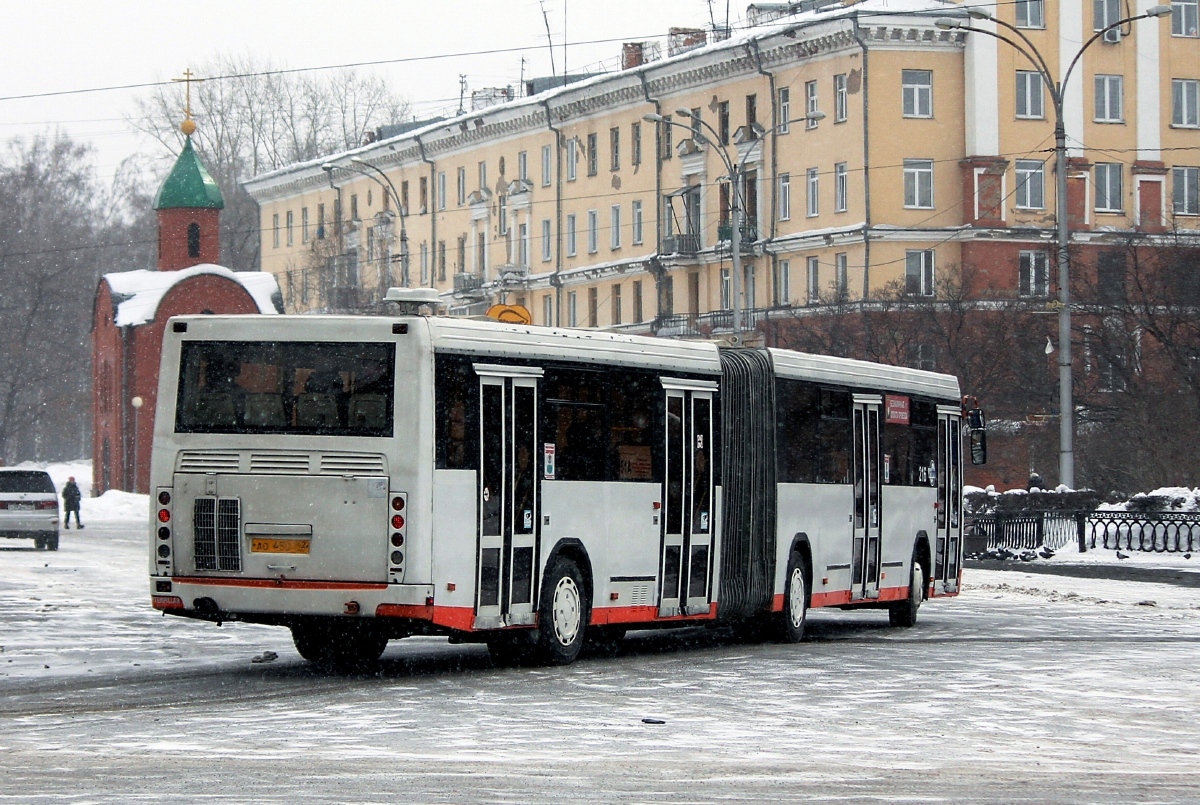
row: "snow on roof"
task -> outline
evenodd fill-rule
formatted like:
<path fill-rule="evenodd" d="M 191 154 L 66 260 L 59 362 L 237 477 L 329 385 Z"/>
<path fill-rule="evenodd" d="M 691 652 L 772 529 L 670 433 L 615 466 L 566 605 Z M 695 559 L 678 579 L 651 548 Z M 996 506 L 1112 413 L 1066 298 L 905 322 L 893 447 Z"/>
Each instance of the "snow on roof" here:
<path fill-rule="evenodd" d="M 115 304 L 114 321 L 117 327 L 142 325 L 152 321 L 163 298 L 178 283 L 191 277 L 208 274 L 226 278 L 240 285 L 251 295 L 261 314 L 276 314 L 282 312 L 277 302 L 280 292 L 275 276 L 267 272 L 235 272 L 225 267 L 213 264 L 201 264 L 175 271 L 137 270 L 107 274 L 103 278 L 110 287 Z"/>

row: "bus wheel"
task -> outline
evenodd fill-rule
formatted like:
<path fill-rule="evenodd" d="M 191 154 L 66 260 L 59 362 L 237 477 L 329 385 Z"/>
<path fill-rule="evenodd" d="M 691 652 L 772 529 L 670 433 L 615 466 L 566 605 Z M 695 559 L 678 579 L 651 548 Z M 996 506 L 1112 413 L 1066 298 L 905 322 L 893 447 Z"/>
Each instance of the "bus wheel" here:
<path fill-rule="evenodd" d="M 892 626 L 905 627 L 911 627 L 916 624 L 918 609 L 922 601 L 925 581 L 923 570 L 920 563 L 914 559 L 908 598 L 904 601 L 893 604 L 889 607 L 889 621 Z"/>
<path fill-rule="evenodd" d="M 573 662 L 579 654 L 584 642 L 584 634 L 590 611 L 581 572 L 572 560 L 559 556 L 548 569 L 543 587 L 539 611 L 538 636 L 534 654 L 538 663 L 544 665 L 564 665 Z"/>
<path fill-rule="evenodd" d="M 323 668 L 340 671 L 361 671 L 373 669 L 386 647 L 388 638 L 366 625 L 340 626 L 318 623 L 292 626 L 293 640 L 299 654 L 308 661 Z"/>
<path fill-rule="evenodd" d="M 799 554 L 793 554 L 789 564 L 784 594 L 783 611 L 779 614 L 777 624 L 777 635 L 782 642 L 793 643 L 803 640 L 807 620 L 808 594 L 806 579 L 807 568 L 804 560 Z"/>

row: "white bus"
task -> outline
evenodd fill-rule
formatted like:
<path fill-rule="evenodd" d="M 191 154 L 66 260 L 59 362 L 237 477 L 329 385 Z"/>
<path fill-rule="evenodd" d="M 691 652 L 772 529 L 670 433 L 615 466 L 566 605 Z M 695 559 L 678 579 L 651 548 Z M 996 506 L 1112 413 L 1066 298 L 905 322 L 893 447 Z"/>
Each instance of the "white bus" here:
<path fill-rule="evenodd" d="M 960 588 L 963 411 L 956 379 L 947 375 L 774 349 L 724 349 L 711 344 L 413 314 L 392 316 L 191 316 L 172 319 L 165 335 L 153 450 L 150 579 L 153 606 L 174 616 L 288 626 L 300 655 L 313 662 L 348 667 L 377 661 L 389 640 L 422 633 L 487 644 L 499 661 L 571 662 L 586 639 L 615 642 L 630 628 L 725 623 L 768 626 L 783 640 L 801 640 L 809 606 L 886 608 L 894 625 L 912 625 L 923 598 L 955 595 Z"/>

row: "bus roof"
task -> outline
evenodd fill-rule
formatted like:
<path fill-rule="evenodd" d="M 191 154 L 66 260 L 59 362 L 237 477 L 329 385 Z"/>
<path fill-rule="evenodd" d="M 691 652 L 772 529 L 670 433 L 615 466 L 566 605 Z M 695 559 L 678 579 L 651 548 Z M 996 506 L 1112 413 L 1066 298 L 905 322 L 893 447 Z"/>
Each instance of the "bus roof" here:
<path fill-rule="evenodd" d="M 769 350 L 778 377 L 824 382 L 833 385 L 906 393 L 959 402 L 959 386 L 957 378 L 950 375 L 902 367 L 898 367 L 852 359 L 798 352 L 790 350 L 771 348 Z"/>
<path fill-rule="evenodd" d="M 600 331 L 513 324 L 448 317 L 433 317 L 428 319 L 434 350 L 498 358 L 557 360 L 584 363 L 611 364 L 663 370 L 687 374 L 720 375 L 721 369 L 717 348 L 714 343 L 684 341 Z"/>

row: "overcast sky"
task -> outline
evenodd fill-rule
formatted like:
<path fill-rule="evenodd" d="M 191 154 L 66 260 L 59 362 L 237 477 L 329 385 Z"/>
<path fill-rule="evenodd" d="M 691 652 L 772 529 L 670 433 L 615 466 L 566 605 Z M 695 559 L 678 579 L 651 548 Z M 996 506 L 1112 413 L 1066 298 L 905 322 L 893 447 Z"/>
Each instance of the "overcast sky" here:
<path fill-rule="evenodd" d="M 542 6 L 546 8 L 555 48 L 555 68 L 563 70 L 564 0 L 427 0 L 361 0 L 352 4 L 326 0 L 198 0 L 189 4 L 170 0 L 107 0 L 100 2 L 53 0 L 4 3 L 0 41 L 0 144 L 58 127 L 96 147 L 99 174 L 109 176 L 123 158 L 138 150 L 152 151 L 156 146 L 133 135 L 124 119 L 147 89 L 114 90 L 20 99 L 16 96 L 165 81 L 220 54 L 252 53 L 285 67 L 314 67 L 521 47 L 520 52 L 443 58 L 413 63 L 359 68 L 386 76 L 396 90 L 413 102 L 416 115 L 424 117 L 457 105 L 459 74 L 467 74 L 470 89 L 517 84 L 524 55 L 526 77 L 551 74 Z M 565 0 L 566 31 L 569 42 L 614 41 L 568 47 L 567 66 L 571 72 L 618 57 L 621 41 L 663 36 L 669 26 L 700 26 L 709 22 L 710 4 L 704 0 Z M 712 15 L 724 21 L 726 0 L 712 0 Z M 735 20 L 745 14 L 745 0 L 729 6 Z"/>

